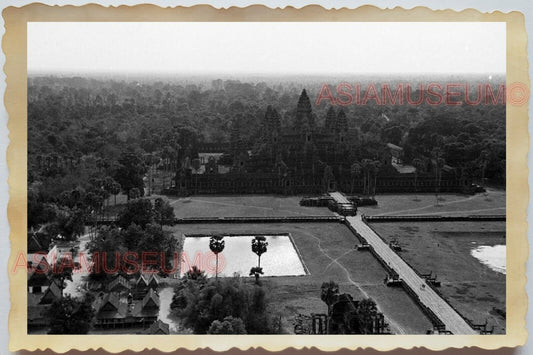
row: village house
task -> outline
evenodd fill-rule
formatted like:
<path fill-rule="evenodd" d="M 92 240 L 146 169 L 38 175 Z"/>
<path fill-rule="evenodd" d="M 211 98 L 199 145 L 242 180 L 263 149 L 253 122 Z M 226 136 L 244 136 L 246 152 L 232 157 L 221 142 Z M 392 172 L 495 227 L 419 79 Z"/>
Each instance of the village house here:
<path fill-rule="evenodd" d="M 93 303 L 93 307 L 95 311 L 95 328 L 115 328 L 138 327 L 146 328 L 157 320 L 159 312 L 160 302 L 157 290 L 159 283 L 158 277 L 152 274 L 148 275 L 141 274 L 134 282 L 129 281 L 123 276 L 119 275 L 110 283 L 106 289 L 107 292 L 101 292 Z"/>
<path fill-rule="evenodd" d="M 160 320 L 156 320 L 144 333 L 144 334 L 157 335 L 166 335 L 170 334 L 170 329 L 169 324 L 165 323 Z"/>

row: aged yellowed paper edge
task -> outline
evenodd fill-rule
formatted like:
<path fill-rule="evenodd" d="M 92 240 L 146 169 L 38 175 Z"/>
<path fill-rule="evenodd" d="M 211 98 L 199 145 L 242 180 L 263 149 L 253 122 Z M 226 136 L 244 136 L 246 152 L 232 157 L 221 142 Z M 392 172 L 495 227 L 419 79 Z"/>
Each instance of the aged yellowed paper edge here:
<path fill-rule="evenodd" d="M 103 348 L 108 351 L 117 352 L 128 349 L 136 351 L 148 348 L 170 351 L 180 348 L 194 349 L 207 347 L 218 351 L 236 347 L 242 349 L 261 347 L 274 351 L 290 347 L 300 348 L 313 346 L 330 351 L 343 348 L 369 347 L 380 350 L 421 347 L 437 350 L 453 347 L 476 346 L 485 349 L 517 346 L 525 343 L 527 336 L 525 321 L 527 305 L 525 265 L 528 256 L 526 211 L 528 202 L 527 167 L 526 159 L 529 139 L 527 131 L 527 103 L 521 106 L 507 105 L 507 271 L 507 335 L 446 336 L 442 335 L 362 336 L 298 336 L 294 335 L 272 336 L 213 336 L 191 335 L 155 336 L 115 335 L 111 336 L 93 335 L 76 336 L 62 335 L 27 335 L 26 276 L 23 271 L 12 273 L 17 253 L 26 251 L 27 159 L 27 71 L 26 40 L 27 22 L 40 21 L 267 21 L 473 21 L 507 22 L 507 85 L 520 82 L 530 89 L 526 48 L 527 38 L 523 15 L 517 12 L 505 13 L 483 13 L 470 9 L 459 12 L 449 10 L 435 11 L 421 7 L 408 10 L 399 8 L 383 10 L 372 6 L 366 6 L 356 9 L 327 10 L 317 5 L 301 8 L 272 9 L 258 5 L 242 8 L 217 9 L 204 5 L 190 7 L 162 8 L 152 5 L 105 7 L 93 4 L 80 7 L 69 6 L 53 7 L 41 4 L 32 4 L 20 8 L 10 7 L 3 11 L 6 30 L 1 46 L 7 58 L 4 68 L 7 78 L 7 88 L 4 101 L 9 117 L 8 125 L 10 142 L 7 154 L 10 194 L 8 213 L 10 228 L 11 254 L 8 264 L 11 310 L 9 318 L 10 350 L 26 349 L 30 350 L 50 348 L 57 352 Z"/>

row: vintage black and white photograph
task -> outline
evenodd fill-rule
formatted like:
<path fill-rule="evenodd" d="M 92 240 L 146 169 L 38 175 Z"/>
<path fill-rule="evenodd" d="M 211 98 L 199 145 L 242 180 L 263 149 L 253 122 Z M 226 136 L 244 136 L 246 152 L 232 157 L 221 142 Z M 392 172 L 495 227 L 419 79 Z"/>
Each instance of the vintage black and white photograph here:
<path fill-rule="evenodd" d="M 370 334 L 415 335 L 506 335 L 506 104 L 506 22 L 28 22 L 27 31 L 27 249 L 15 266 L 27 269 L 27 334 L 286 334 L 305 335 Z"/>

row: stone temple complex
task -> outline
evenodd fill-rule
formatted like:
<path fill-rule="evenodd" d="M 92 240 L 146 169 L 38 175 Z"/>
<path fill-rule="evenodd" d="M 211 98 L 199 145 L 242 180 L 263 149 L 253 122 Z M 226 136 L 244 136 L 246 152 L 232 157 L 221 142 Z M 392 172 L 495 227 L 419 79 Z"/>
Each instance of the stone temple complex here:
<path fill-rule="evenodd" d="M 464 177 L 460 170 L 438 163 L 438 159 L 429 159 L 424 169 L 402 164 L 402 148 L 392 144 L 384 144 L 379 155 L 356 161 L 353 152 L 357 150 L 359 135 L 356 129 L 350 128 L 348 118 L 342 108 L 336 110 L 331 106 L 327 112 L 323 125 L 319 125 L 305 88 L 299 98 L 295 114 L 289 127 L 282 127 L 280 114 L 275 108 L 268 106 L 263 118 L 258 141 L 247 145 L 240 136 L 241 124 L 238 120 L 234 120 L 229 143 L 220 144 L 206 143 L 198 147 L 196 156 L 185 157 L 181 162 L 172 187 L 163 193 L 178 195 L 203 194 L 317 194 L 337 190 L 347 193 L 367 194 L 402 192 L 470 192 L 472 182 Z"/>

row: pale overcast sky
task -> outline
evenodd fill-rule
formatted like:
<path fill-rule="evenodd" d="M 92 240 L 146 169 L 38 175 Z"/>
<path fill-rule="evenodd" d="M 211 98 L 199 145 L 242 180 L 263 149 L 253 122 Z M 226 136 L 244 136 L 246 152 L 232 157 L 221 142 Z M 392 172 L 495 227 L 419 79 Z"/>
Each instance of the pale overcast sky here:
<path fill-rule="evenodd" d="M 436 23 L 370 23 L 344 22 L 340 23 L 264 22 L 231 23 L 225 22 L 204 23 L 194 22 L 160 23 L 138 22 L 107 23 L 83 22 L 72 23 L 61 22 L 57 23 L 28 23 L 28 71 L 38 71 L 155 72 L 203 74 L 216 73 L 241 74 L 315 74 L 360 73 L 505 73 L 506 54 L 505 23 L 452 22 Z"/>

